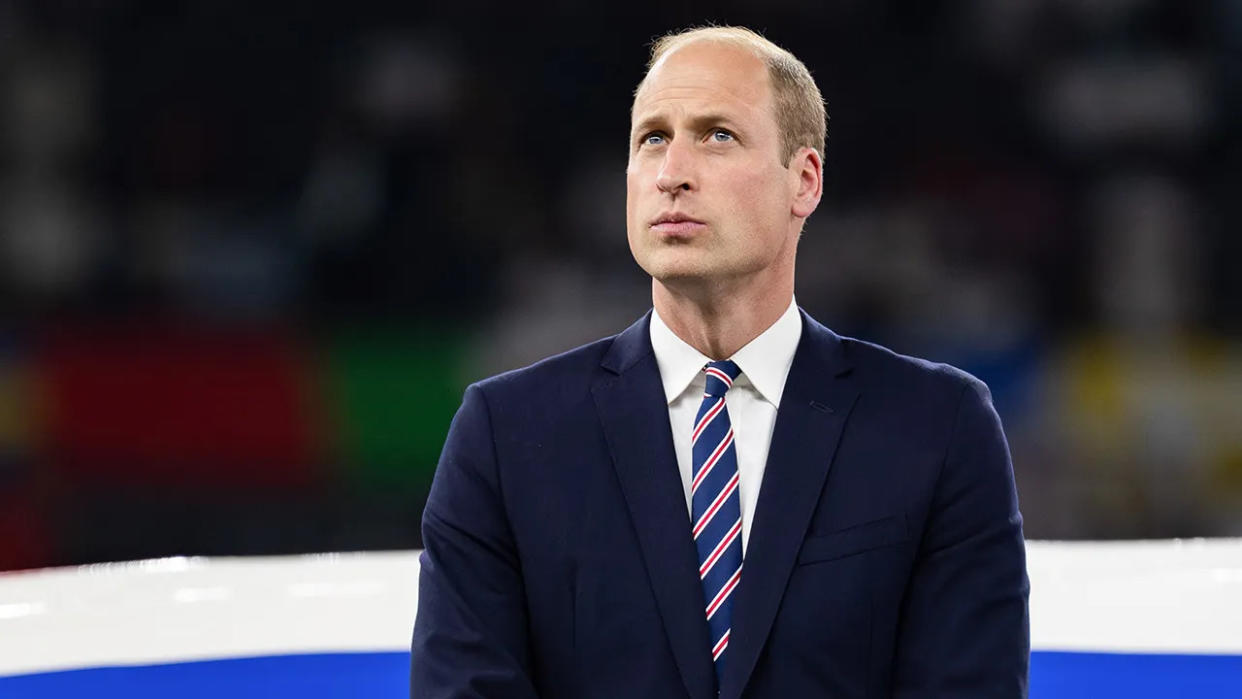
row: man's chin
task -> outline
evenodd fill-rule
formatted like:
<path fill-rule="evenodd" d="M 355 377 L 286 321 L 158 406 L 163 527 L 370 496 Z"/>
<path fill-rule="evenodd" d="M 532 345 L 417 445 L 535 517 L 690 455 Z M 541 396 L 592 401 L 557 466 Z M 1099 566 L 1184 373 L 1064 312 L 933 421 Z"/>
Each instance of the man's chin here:
<path fill-rule="evenodd" d="M 693 264 L 686 261 L 678 261 L 655 265 L 651 265 L 647 270 L 651 277 L 664 285 L 675 285 L 700 283 L 712 277 L 710 266 L 701 263 Z"/>
<path fill-rule="evenodd" d="M 685 297 L 709 297 L 718 292 L 723 284 L 727 284 L 730 277 L 722 268 L 717 267 L 713 268 L 685 266 L 661 270 L 661 274 L 652 274 L 654 281 L 669 291 Z"/>

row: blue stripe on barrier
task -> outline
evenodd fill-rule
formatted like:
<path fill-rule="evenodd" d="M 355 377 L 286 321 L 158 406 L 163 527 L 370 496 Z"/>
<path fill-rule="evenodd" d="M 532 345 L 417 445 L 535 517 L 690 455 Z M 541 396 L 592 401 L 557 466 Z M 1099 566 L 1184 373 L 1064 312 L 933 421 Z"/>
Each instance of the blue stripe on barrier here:
<path fill-rule="evenodd" d="M 180 699 L 265 699 L 290 696 L 311 699 L 407 697 L 408 693 L 408 652 L 385 652 L 271 656 L 155 665 L 80 669 L 0 678 L 0 697 L 7 699 L 64 699 L 88 696 L 94 699 L 149 699 L 173 697 Z M 1110 697 L 1141 698 L 1242 696 L 1242 656 L 1035 652 L 1032 657 L 1030 699 L 1098 699 Z"/>
<path fill-rule="evenodd" d="M 1045 652 L 1033 652 L 1031 662 L 1030 699 L 1096 699 L 1112 697 L 1136 699 L 1219 697 L 1242 697 L 1242 655 L 1193 655 Z"/>
<path fill-rule="evenodd" d="M 7 699 L 64 699 L 84 697 L 95 699 L 221 699 L 270 699 L 274 697 L 296 697 L 303 699 L 403 698 L 408 696 L 409 652 L 289 655 L 200 661 L 154 665 L 80 669 L 0 678 L 0 697 Z"/>

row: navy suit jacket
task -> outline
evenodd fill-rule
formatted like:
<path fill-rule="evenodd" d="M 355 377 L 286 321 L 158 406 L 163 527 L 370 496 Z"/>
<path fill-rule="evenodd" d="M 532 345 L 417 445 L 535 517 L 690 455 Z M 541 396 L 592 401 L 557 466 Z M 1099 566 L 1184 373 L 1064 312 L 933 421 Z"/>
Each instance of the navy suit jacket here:
<path fill-rule="evenodd" d="M 1022 527 L 1006 440 L 984 383 L 952 367 L 904 357 L 874 345 L 838 336 L 803 313 L 803 331 L 782 396 L 734 606 L 728 663 L 717 688 L 690 523 L 673 447 L 667 406 L 649 336 L 649 314 L 621 334 L 468 387 L 449 432 L 423 517 L 419 605 L 412 642 L 411 698 L 654 698 L 797 699 L 813 697 L 1025 697 L 1029 657 L 1028 592 Z"/>

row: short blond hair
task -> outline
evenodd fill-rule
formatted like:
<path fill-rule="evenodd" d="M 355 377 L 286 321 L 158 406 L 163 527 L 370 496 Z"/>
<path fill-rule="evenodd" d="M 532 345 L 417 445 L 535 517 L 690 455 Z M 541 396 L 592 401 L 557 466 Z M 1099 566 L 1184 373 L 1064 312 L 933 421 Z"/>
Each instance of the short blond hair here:
<path fill-rule="evenodd" d="M 704 26 L 671 33 L 655 40 L 643 79 L 635 91 L 636 96 L 653 67 L 667 54 L 693 41 L 707 40 L 733 44 L 751 52 L 767 65 L 773 97 L 776 122 L 781 135 L 782 147 L 781 160 L 786 166 L 795 152 L 802 147 L 814 148 L 822 160 L 824 156 L 827 115 L 823 97 L 806 66 L 791 53 L 754 31 L 744 27 L 726 26 Z"/>

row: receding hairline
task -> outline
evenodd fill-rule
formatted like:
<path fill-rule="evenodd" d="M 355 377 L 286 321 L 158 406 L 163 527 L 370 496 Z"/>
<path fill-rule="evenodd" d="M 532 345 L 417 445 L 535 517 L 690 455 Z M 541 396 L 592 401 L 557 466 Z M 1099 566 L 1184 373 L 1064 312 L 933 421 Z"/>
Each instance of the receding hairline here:
<path fill-rule="evenodd" d="M 792 59 L 797 60 L 789 52 L 777 46 L 753 31 L 734 27 L 702 27 L 665 35 L 653 41 L 650 56 L 645 68 L 643 77 L 635 88 L 633 96 L 636 99 L 656 66 L 678 50 L 695 43 L 711 43 L 735 47 L 748 53 L 764 64 L 765 68 L 769 68 L 769 61 L 781 53 Z M 769 74 L 768 79 L 770 84 L 772 78 Z"/>

